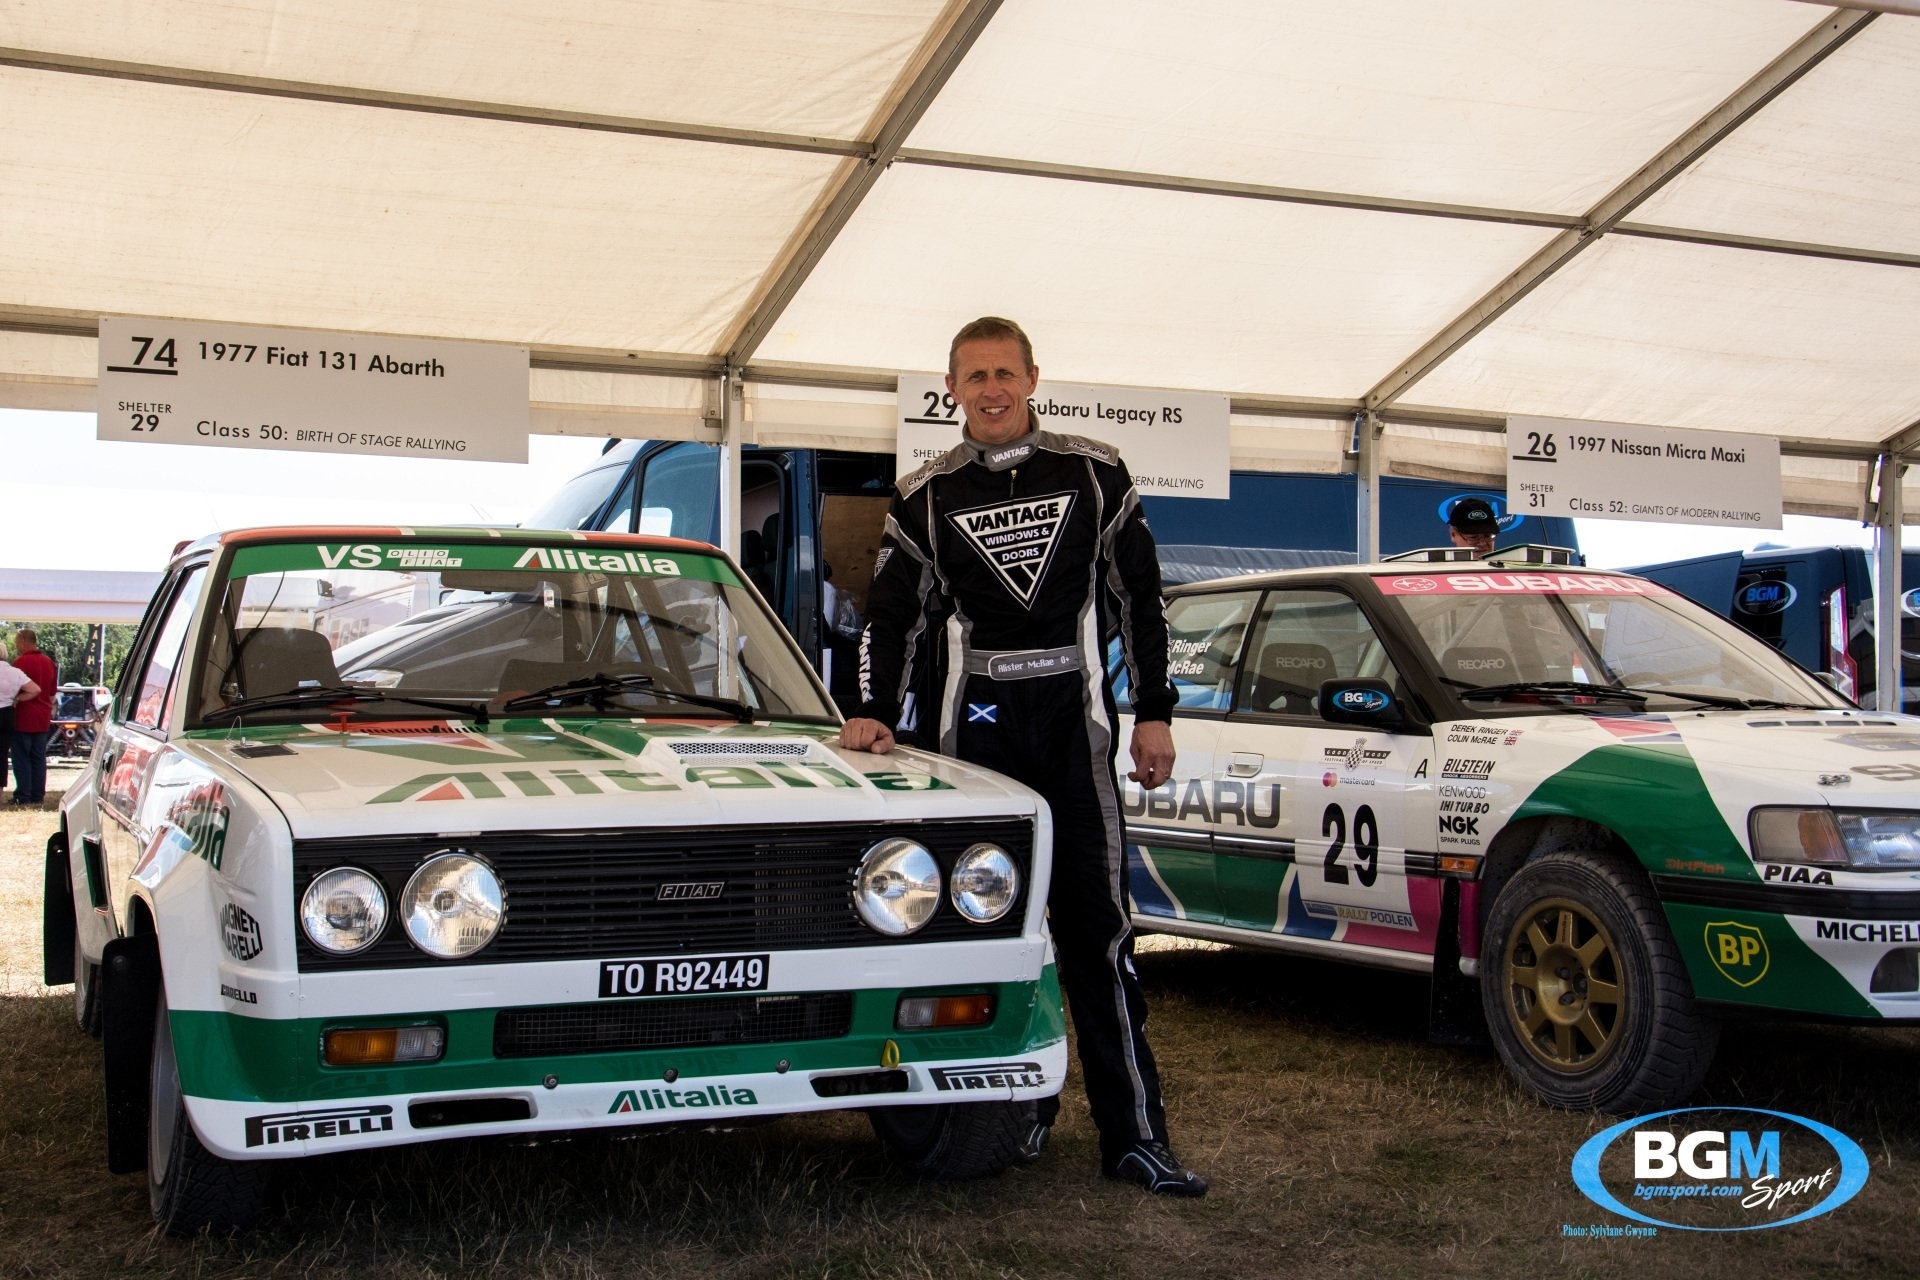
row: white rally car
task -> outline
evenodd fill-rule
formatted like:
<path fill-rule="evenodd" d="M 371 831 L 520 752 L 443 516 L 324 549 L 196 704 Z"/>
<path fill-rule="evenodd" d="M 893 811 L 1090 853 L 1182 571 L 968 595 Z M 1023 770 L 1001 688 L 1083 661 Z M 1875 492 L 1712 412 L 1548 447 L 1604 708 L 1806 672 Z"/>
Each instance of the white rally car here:
<path fill-rule="evenodd" d="M 271 1159 L 455 1137 L 614 1129 L 857 1108 L 911 1169 L 946 1178 L 997 1172 L 1014 1159 L 1038 1098 L 1059 1092 L 1066 1060 L 1061 1002 L 1043 917 L 1050 857 L 1049 816 L 1032 792 L 984 770 L 917 752 L 840 752 L 834 707 L 780 626 L 727 558 L 702 544 L 621 535 L 363 528 L 254 530 L 208 539 L 177 555 L 148 611 L 84 777 L 67 792 L 47 863 L 46 980 L 73 981 L 79 1026 L 104 1038 L 108 1161 L 114 1172 L 147 1171 L 154 1214 L 173 1232 L 244 1223 Z"/>
<path fill-rule="evenodd" d="M 1431 974 L 1437 1032 L 1471 1033 L 1480 1012 L 1508 1068 L 1543 1101 L 1626 1112 L 1680 1103 L 1700 1084 L 1717 1042 L 1717 1017 L 1734 1011 L 1880 1024 L 1920 1020 L 1920 718 L 1863 711 L 1750 635 L 1646 579 L 1549 563 L 1535 551 L 1483 562 L 1449 558 L 1285 572 L 1191 584 L 1169 592 L 1177 776 L 1149 793 L 1124 783 L 1133 911 L 1139 928 Z"/>

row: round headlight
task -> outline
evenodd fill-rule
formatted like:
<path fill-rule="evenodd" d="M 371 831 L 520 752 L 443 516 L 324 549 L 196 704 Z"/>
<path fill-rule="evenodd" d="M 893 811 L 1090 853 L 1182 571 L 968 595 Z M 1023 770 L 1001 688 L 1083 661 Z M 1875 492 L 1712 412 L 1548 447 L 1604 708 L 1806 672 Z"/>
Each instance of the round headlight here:
<path fill-rule="evenodd" d="M 404 890 L 401 909 L 408 937 L 423 951 L 438 958 L 459 958 L 472 954 L 490 942 L 500 928 L 503 912 L 503 895 L 496 874 L 484 863 L 464 853 L 447 852 L 432 857 L 415 871 Z"/>
<path fill-rule="evenodd" d="M 388 906 L 384 890 L 375 876 L 355 868 L 345 867 L 327 871 L 311 882 L 301 899 L 301 920 L 308 938 L 320 949 L 338 955 L 354 954 L 373 944 L 379 938 L 387 918 Z"/>
<path fill-rule="evenodd" d="M 954 907 L 968 919 L 977 923 L 989 923 L 999 920 L 1010 910 L 1019 893 L 1019 869 L 1010 855 L 997 845 L 982 843 L 968 848 L 955 863 L 949 894 Z"/>
<path fill-rule="evenodd" d="M 905 936 L 924 926 L 937 908 L 941 891 L 941 877 L 937 862 L 926 848 L 910 840 L 894 837 L 881 842 L 868 851 L 857 870 L 853 900 L 860 918 L 874 930 L 892 936 Z"/>

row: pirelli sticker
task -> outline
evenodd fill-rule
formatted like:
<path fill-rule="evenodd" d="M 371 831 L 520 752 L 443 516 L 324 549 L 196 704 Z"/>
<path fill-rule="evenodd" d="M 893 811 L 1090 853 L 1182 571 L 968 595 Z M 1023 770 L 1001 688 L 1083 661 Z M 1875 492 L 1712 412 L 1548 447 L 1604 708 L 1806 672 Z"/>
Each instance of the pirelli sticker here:
<path fill-rule="evenodd" d="M 999 576 L 1008 589 L 1024 604 L 1029 606 L 1053 556 L 1072 507 L 1074 494 L 1069 491 L 1054 495 L 982 507 L 950 514 L 949 519 Z"/>

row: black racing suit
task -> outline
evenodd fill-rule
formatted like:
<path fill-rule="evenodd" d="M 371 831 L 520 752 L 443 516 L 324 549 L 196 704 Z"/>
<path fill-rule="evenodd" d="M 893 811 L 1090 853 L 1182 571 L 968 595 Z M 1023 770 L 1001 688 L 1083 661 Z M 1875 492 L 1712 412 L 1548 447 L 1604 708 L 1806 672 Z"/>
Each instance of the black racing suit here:
<path fill-rule="evenodd" d="M 1104 675 L 1105 639 L 1117 632 L 1127 661 L 1135 715 L 1145 721 L 1170 721 L 1175 696 L 1167 676 L 1167 634 L 1156 551 L 1129 474 L 1114 448 L 1096 441 L 1036 430 L 1008 445 L 985 447 L 968 440 L 898 482 L 876 566 L 861 654 L 861 715 L 895 726 L 914 671 L 929 664 L 945 678 L 921 736 L 937 736 L 940 751 L 1016 778 L 1047 800 L 1054 825 L 1049 917 L 1092 1113 L 1110 1159 L 1139 1140 L 1167 1141 L 1158 1074 L 1143 1031 L 1147 1008 L 1132 966 L 1133 939 L 1124 887 L 1124 846 L 1114 767 L 1116 709 Z M 1050 1098 L 1039 1115 L 1050 1124 L 1058 1103 Z"/>

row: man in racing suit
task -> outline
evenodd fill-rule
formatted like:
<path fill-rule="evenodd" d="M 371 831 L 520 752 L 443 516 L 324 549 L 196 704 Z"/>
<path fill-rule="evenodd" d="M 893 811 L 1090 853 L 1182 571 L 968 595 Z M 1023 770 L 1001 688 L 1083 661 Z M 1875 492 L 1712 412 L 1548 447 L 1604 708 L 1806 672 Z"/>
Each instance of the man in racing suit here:
<path fill-rule="evenodd" d="M 1014 777 L 1046 798 L 1055 827 L 1049 918 L 1092 1114 L 1101 1136 L 1103 1171 L 1156 1193 L 1198 1196 L 1208 1187 L 1170 1152 L 1157 1070 L 1143 1031 L 1147 1008 L 1132 963 L 1133 938 L 1124 887 L 1124 848 L 1114 768 L 1116 711 L 1102 669 L 1106 637 L 1118 631 L 1128 665 L 1136 720 L 1130 777 L 1149 789 L 1168 780 L 1175 757 L 1169 724 L 1175 696 L 1167 675 L 1167 636 L 1156 551 L 1128 471 L 1114 449 L 1097 441 L 1035 430 L 1027 403 L 1039 376 L 1026 335 L 1010 321 L 988 316 L 961 329 L 951 347 L 947 385 L 966 414 L 962 443 L 897 483 L 876 565 L 861 652 L 861 709 L 842 730 L 843 747 L 890 751 L 911 676 L 940 647 L 944 680 L 936 708 L 939 750 Z M 1044 1101 L 1022 1156 L 1037 1159 L 1059 1104 Z"/>

